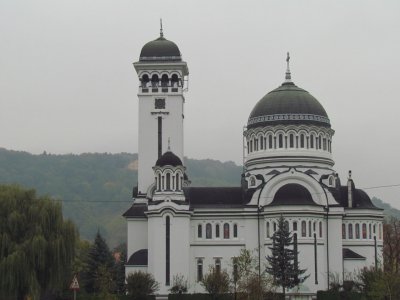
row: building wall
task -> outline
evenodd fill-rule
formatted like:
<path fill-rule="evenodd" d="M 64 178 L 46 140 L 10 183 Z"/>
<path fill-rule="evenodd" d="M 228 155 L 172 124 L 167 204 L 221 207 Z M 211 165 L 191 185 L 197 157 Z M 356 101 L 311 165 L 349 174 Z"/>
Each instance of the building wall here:
<path fill-rule="evenodd" d="M 147 218 L 139 218 L 137 219 L 127 219 L 127 255 L 128 259 L 132 254 L 141 249 L 148 249 L 148 225 Z"/>

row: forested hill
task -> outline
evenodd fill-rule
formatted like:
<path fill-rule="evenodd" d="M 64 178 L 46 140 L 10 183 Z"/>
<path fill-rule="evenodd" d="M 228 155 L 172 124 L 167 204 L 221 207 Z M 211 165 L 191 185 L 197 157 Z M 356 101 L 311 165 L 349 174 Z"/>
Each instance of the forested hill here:
<path fill-rule="evenodd" d="M 126 223 L 122 215 L 131 205 L 132 187 L 137 185 L 137 154 L 122 153 L 118 154 L 97 153 L 58 155 L 49 154 L 33 155 L 27 152 L 13 151 L 0 148 L 0 184 L 16 183 L 24 187 L 35 188 L 40 195 L 48 195 L 62 201 L 64 216 L 74 221 L 78 226 L 82 238 L 92 240 L 99 229 L 112 247 L 126 240 Z M 239 186 L 242 167 L 231 162 L 222 162 L 210 159 L 204 160 L 184 159 L 188 174 L 193 186 Z M 388 204 L 377 198 L 373 198 L 374 205 L 384 208 L 386 215 L 400 218 L 400 211 L 393 208 Z"/>
<path fill-rule="evenodd" d="M 118 154 L 97 153 L 58 155 L 49 154 L 33 155 L 27 152 L 13 151 L 0 148 L 0 184 L 7 184 L 14 183 L 25 187 L 37 189 L 38 194 L 47 195 L 62 200 L 64 216 L 74 221 L 78 226 L 82 238 L 92 240 L 99 229 L 112 247 L 126 240 L 126 224 L 124 219 L 121 215 L 128 209 L 132 202 L 131 198 L 133 186 L 137 185 L 137 154 L 122 153 Z M 240 184 L 240 176 L 242 168 L 231 162 L 222 163 L 215 160 L 204 160 L 184 159 L 188 174 L 193 186 L 236 186 Z"/>

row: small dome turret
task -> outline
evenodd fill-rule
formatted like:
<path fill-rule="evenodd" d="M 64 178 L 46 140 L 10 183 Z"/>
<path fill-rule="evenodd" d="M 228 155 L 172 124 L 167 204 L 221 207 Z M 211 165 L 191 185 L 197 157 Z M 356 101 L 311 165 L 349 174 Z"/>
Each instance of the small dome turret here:
<path fill-rule="evenodd" d="M 180 158 L 170 151 L 166 151 L 158 160 L 157 159 L 156 166 L 161 167 L 169 165 L 172 166 L 176 167 L 177 166 L 182 166 L 183 164 Z"/>

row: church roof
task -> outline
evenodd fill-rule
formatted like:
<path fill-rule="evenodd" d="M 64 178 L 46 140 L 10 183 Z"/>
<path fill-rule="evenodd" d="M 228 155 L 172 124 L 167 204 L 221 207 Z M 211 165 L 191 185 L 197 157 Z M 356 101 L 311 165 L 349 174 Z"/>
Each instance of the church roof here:
<path fill-rule="evenodd" d="M 230 207 L 242 207 L 244 203 L 243 198 L 242 187 L 187 187 L 189 188 L 184 188 L 184 192 L 186 199 L 190 204 L 190 208 L 197 207 L 211 207 L 215 206 Z"/>
<path fill-rule="evenodd" d="M 181 61 L 181 54 L 179 49 L 177 45 L 173 42 L 166 39 L 162 35 L 156 39 L 145 44 L 142 49 L 140 55 L 140 61 Z"/>
<path fill-rule="evenodd" d="M 352 188 L 353 192 L 353 208 L 358 208 L 373 209 L 380 210 L 382 209 L 376 207 L 372 202 L 370 198 L 366 192 L 361 189 L 356 189 L 353 184 Z M 348 187 L 346 186 L 341 186 L 337 188 L 329 188 L 330 191 L 334 197 L 337 202 L 343 207 L 348 207 Z"/>
<path fill-rule="evenodd" d="M 269 125 L 288 124 L 312 124 L 320 126 L 329 127 L 331 126 L 328 116 L 325 110 L 318 100 L 305 90 L 296 86 L 293 82 L 285 82 L 279 87 L 266 94 L 255 106 L 250 114 L 247 127 L 251 128 Z"/>
<path fill-rule="evenodd" d="M 279 189 L 276 193 L 273 200 L 270 205 L 272 206 L 277 205 L 316 205 L 316 203 L 314 202 L 310 193 L 305 187 L 299 184 L 286 184 Z"/>
<path fill-rule="evenodd" d="M 343 259 L 366 259 L 366 258 L 348 248 L 344 248 L 342 249 Z"/>
<path fill-rule="evenodd" d="M 126 265 L 137 266 L 147 266 L 148 264 L 148 249 L 141 249 L 132 254 L 129 258 L 126 264 Z"/>
<path fill-rule="evenodd" d="M 143 212 L 147 211 L 147 204 L 143 203 L 134 204 L 123 214 L 123 217 L 142 217 L 146 217 L 145 213 Z"/>
<path fill-rule="evenodd" d="M 156 163 L 156 166 L 162 167 L 163 166 L 169 165 L 174 166 L 179 166 L 183 165 L 181 159 L 172 152 L 171 151 L 167 151 L 159 158 L 158 159 Z"/>

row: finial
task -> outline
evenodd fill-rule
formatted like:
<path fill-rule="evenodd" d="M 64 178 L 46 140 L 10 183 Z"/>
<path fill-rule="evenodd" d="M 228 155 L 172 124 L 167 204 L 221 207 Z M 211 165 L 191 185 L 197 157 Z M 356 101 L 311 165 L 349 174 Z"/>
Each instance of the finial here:
<path fill-rule="evenodd" d="M 352 173 L 352 172 L 350 169 L 348 172 L 348 178 L 351 179 Z"/>
<path fill-rule="evenodd" d="M 160 37 L 163 37 L 163 29 L 162 22 L 162 18 L 160 18 Z"/>
<path fill-rule="evenodd" d="M 168 151 L 172 150 L 170 148 L 170 137 L 168 137 Z"/>
<path fill-rule="evenodd" d="M 287 56 L 286 60 L 287 64 L 287 68 L 285 78 L 285 82 L 292 82 L 291 79 L 291 74 L 289 65 L 290 57 L 289 52 L 287 52 Z"/>

